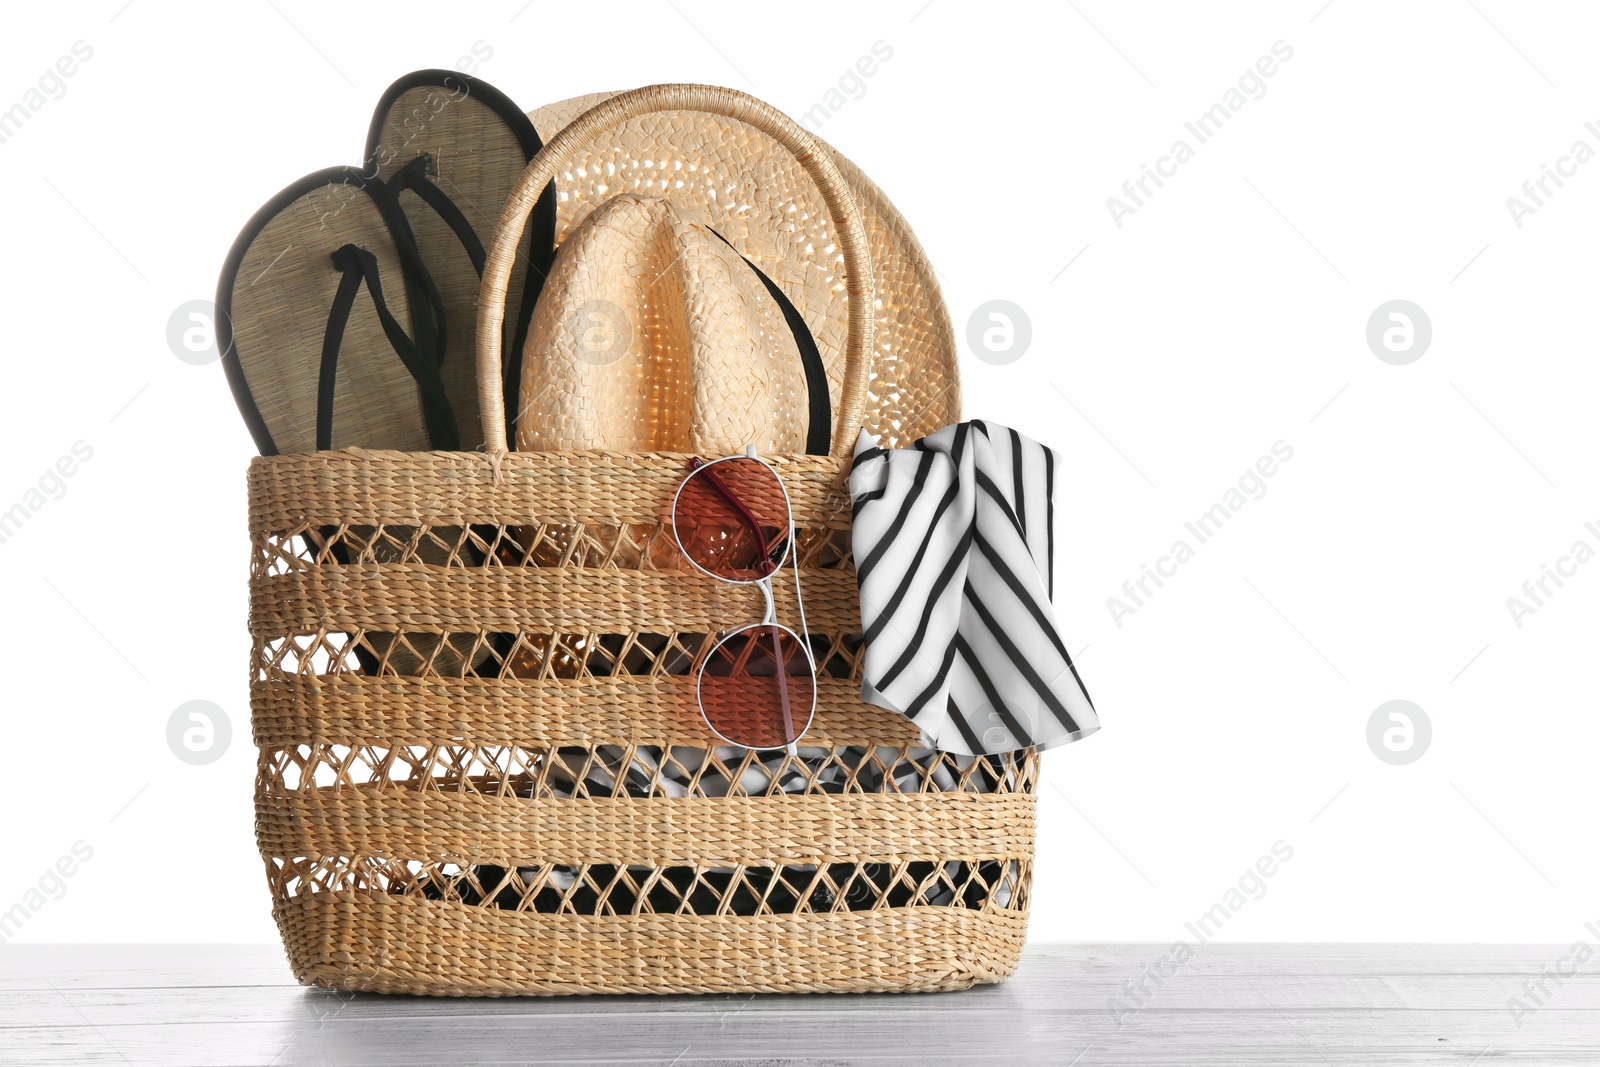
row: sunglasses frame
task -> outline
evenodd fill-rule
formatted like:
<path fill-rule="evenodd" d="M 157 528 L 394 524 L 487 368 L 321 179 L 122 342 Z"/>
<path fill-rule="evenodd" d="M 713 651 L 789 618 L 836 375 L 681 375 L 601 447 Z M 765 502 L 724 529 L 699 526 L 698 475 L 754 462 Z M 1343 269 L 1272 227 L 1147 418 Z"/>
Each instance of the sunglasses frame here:
<path fill-rule="evenodd" d="M 700 654 L 696 674 L 696 699 L 703 722 L 716 737 L 736 747 L 750 749 L 749 745 L 728 737 L 716 728 L 706 711 L 701 691 L 707 667 L 714 653 L 733 637 L 746 631 L 766 627 L 781 631 L 793 637 L 805 655 L 812 679 L 810 708 L 804 722 L 793 739 L 783 746 L 793 756 L 800 738 L 807 732 L 814 720 L 817 702 L 818 669 L 809 641 L 799 577 L 798 557 L 795 546 L 796 534 L 792 504 L 785 485 L 776 468 L 758 455 L 754 445 L 749 445 L 743 452 L 696 464 L 678 485 L 673 497 L 669 519 L 674 541 L 683 557 L 696 569 L 714 579 L 732 585 L 756 585 L 764 596 L 764 612 L 761 619 L 716 632 L 716 639 Z M 683 545 L 678 532 L 678 505 L 684 488 L 697 475 L 708 474 L 711 484 L 745 514 L 760 538 L 754 519 L 728 488 L 716 481 L 712 467 L 735 460 L 750 460 L 760 463 L 769 470 L 783 495 L 786 514 L 785 540 L 783 553 L 764 576 L 752 579 L 733 579 L 718 574 L 701 565 Z M 777 621 L 772 586 L 774 578 L 791 556 L 801 629 L 800 633 Z M 788 666 L 775 662 L 775 669 Z M 785 669 L 779 676 L 788 676 Z"/>

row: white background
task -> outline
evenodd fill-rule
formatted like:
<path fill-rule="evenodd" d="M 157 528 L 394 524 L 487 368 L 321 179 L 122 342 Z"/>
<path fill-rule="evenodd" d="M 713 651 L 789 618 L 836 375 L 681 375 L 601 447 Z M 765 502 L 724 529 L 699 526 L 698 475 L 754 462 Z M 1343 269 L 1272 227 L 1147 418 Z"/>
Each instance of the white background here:
<path fill-rule="evenodd" d="M 0 911 L 10 907 L 80 838 L 94 856 L 22 930 L 21 940 L 274 940 L 251 824 L 254 764 L 246 699 L 244 470 L 253 450 L 218 367 L 180 363 L 165 343 L 167 317 L 185 300 L 210 298 L 227 245 L 258 204 L 306 171 L 358 159 L 373 102 L 398 75 L 491 48 L 477 73 L 526 105 L 665 80 L 743 87 L 798 116 L 880 39 L 894 55 L 820 131 L 875 178 L 912 222 L 941 274 L 959 334 L 984 300 L 1012 300 L 1032 319 L 1032 346 L 1005 367 L 965 356 L 966 413 L 1013 425 L 1070 457 L 1062 621 L 1106 728 L 1047 758 L 1032 935 L 1038 940 L 1175 939 L 1279 839 L 1294 855 L 1222 931 L 1227 939 L 1575 940 L 1600 913 L 1594 827 L 1596 561 L 1516 627 L 1505 603 L 1597 522 L 1594 305 L 1600 162 L 1588 164 L 1518 228 L 1505 201 L 1564 153 L 1600 115 L 1599 18 L 1581 5 L 1347 0 L 1207 5 L 881 3 L 778 5 L 691 0 L 604 4 L 345 4 L 283 0 L 204 5 L 111 0 L 12 9 L 0 46 L 0 109 L 11 106 L 80 39 L 94 55 L 0 152 L 5 336 L 0 511 L 80 439 L 94 456 L 0 553 L 6 769 L 0 780 Z M 1280 439 L 1294 458 L 1139 611 L 1116 624 L 1106 605 Z M 1278 40 L 1294 57 L 1120 229 L 1105 202 L 1161 155 Z M 167 717 L 189 699 L 216 701 L 232 720 L 232 747 L 209 767 L 183 764 L 166 747 Z M 1369 715 L 1397 697 L 1417 702 L 1433 722 L 1432 747 L 1408 767 L 1381 763 L 1365 740 Z M 1382 363 L 1364 340 L 1372 310 L 1397 297 L 1426 309 L 1434 341 L 1412 365 Z"/>

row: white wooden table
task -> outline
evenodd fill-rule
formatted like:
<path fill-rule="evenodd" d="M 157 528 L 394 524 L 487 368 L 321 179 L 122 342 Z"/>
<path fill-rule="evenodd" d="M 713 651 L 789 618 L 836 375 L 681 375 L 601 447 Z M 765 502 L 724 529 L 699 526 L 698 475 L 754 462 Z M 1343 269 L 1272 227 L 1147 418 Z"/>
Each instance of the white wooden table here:
<path fill-rule="evenodd" d="M 1576 977 L 1544 982 L 1543 1006 L 1517 1020 L 1506 1002 L 1513 997 L 1535 1006 L 1524 984 L 1567 954 L 1565 946 L 1288 944 L 1203 946 L 1177 974 L 1135 998 L 1123 988 L 1164 954 L 1157 945 L 1034 946 L 1010 982 L 960 993 L 912 996 L 605 997 L 499 1000 L 454 1000 L 331 993 L 295 986 L 277 946 L 0 946 L 0 1064 L 291 1065 L 295 1064 L 450 1065 L 539 1063 L 693 1065 L 959 1065 L 981 1063 L 1249 1065 L 1520 1064 L 1600 1064 L 1600 979 L 1584 965 Z M 1112 997 L 1142 1009 L 1117 1017 L 1107 1005 Z"/>

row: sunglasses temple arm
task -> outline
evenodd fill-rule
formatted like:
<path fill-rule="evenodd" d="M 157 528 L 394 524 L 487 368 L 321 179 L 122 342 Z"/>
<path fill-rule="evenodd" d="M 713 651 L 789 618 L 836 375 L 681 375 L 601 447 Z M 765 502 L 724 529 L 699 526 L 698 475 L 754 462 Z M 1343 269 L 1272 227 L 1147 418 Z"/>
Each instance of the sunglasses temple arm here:
<path fill-rule="evenodd" d="M 816 665 L 812 657 L 809 641 L 809 632 L 806 621 L 799 577 L 800 565 L 798 551 L 795 541 L 795 529 L 791 518 L 788 532 L 791 548 L 795 550 L 793 566 L 797 610 L 800 618 L 802 641 L 802 650 L 812 674 L 813 694 L 818 681 Z M 785 724 L 786 736 L 792 733 L 792 725 L 789 720 L 786 683 L 780 682 L 785 688 Z M 790 741 L 786 748 L 791 757 L 798 757 L 796 741 Z M 782 669 L 782 676 L 787 677 L 786 664 Z M 771 606 L 771 595 L 768 591 L 769 610 Z"/>
<path fill-rule="evenodd" d="M 796 605 L 799 616 L 802 636 L 805 642 L 805 647 L 809 660 L 810 656 L 809 632 L 806 620 L 800 581 L 800 562 L 799 547 L 796 541 L 796 533 L 792 517 L 788 529 L 788 535 L 790 550 L 793 554 L 792 568 L 796 595 Z"/>
<path fill-rule="evenodd" d="M 783 641 L 782 632 L 774 620 L 771 624 L 774 664 L 783 722 L 784 736 L 791 739 L 795 738 L 788 680 L 788 664 L 783 652 Z M 792 750 L 795 740 L 789 740 L 786 746 Z"/>
<path fill-rule="evenodd" d="M 782 654 L 783 643 L 782 635 L 777 623 L 773 591 L 770 578 L 755 583 L 761 588 L 765 602 L 765 611 L 761 625 L 771 626 L 775 673 L 780 698 L 785 738 L 793 736 L 793 718 L 787 681 L 788 665 Z M 792 739 L 786 746 L 790 755 L 797 755 L 795 743 Z"/>
<path fill-rule="evenodd" d="M 769 550 L 759 523 L 755 517 L 744 504 L 718 477 L 710 468 L 710 464 L 703 464 L 700 470 L 722 496 L 728 500 L 739 512 L 755 536 L 763 560 L 768 560 Z"/>

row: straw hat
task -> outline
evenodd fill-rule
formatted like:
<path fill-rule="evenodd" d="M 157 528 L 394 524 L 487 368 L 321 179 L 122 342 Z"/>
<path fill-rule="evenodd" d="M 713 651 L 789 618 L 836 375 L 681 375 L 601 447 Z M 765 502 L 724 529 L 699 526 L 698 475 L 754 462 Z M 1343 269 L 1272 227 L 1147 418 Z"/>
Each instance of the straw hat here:
<path fill-rule="evenodd" d="M 715 231 L 709 244 L 695 238 L 692 245 L 710 256 L 718 235 L 779 287 L 798 311 L 820 351 L 833 410 L 839 410 L 848 312 L 838 238 L 819 190 L 801 163 L 775 140 L 740 121 L 697 112 L 673 111 L 642 115 L 596 136 L 555 179 L 559 191 L 556 241 L 563 247 L 551 279 L 562 276 L 569 240 L 592 213 L 622 194 L 667 200 L 678 218 L 666 229 L 682 237 L 684 227 Z M 874 354 L 862 423 L 887 447 L 910 442 L 961 418 L 957 343 L 933 269 L 908 224 L 878 187 L 841 154 L 828 149 L 854 195 L 865 226 L 877 289 Z M 572 368 L 572 351 L 562 355 L 550 325 L 571 320 L 582 300 L 555 307 L 559 295 L 547 287 L 524 351 L 522 430 L 565 423 L 574 413 L 557 379 Z M 616 94 L 600 92 L 547 105 L 528 114 L 546 142 L 581 113 Z M 628 418 L 651 415 L 655 426 L 641 435 L 655 447 L 689 450 L 704 447 L 665 426 L 692 426 L 667 409 L 648 414 L 635 405 Z M 706 297 L 725 309 L 744 303 L 740 323 L 770 323 L 770 312 L 740 274 L 730 269 L 727 278 L 743 288 Z M 639 393 L 661 393 L 659 377 L 632 375 L 621 362 L 589 369 L 592 377 L 608 371 Z M 535 448 L 599 446 L 599 439 L 554 445 L 536 438 Z M 786 331 L 760 327 L 778 351 Z M 777 389 L 794 388 L 791 378 L 774 380 Z M 620 307 L 646 307 L 646 303 L 611 300 Z M 572 296 L 592 293 L 592 285 L 576 287 Z M 793 431 L 774 425 L 774 435 Z"/>
<path fill-rule="evenodd" d="M 809 401 L 801 347 L 758 273 L 712 231 L 689 218 L 667 198 L 621 194 L 592 211 L 566 236 L 535 311 L 522 370 L 521 408 L 540 414 L 518 419 L 517 450 L 536 451 L 601 448 L 624 451 L 693 451 L 725 456 L 754 443 L 762 452 L 807 452 Z M 826 433 L 816 451 L 827 452 Z M 832 429 L 826 415 L 819 425 Z"/>

